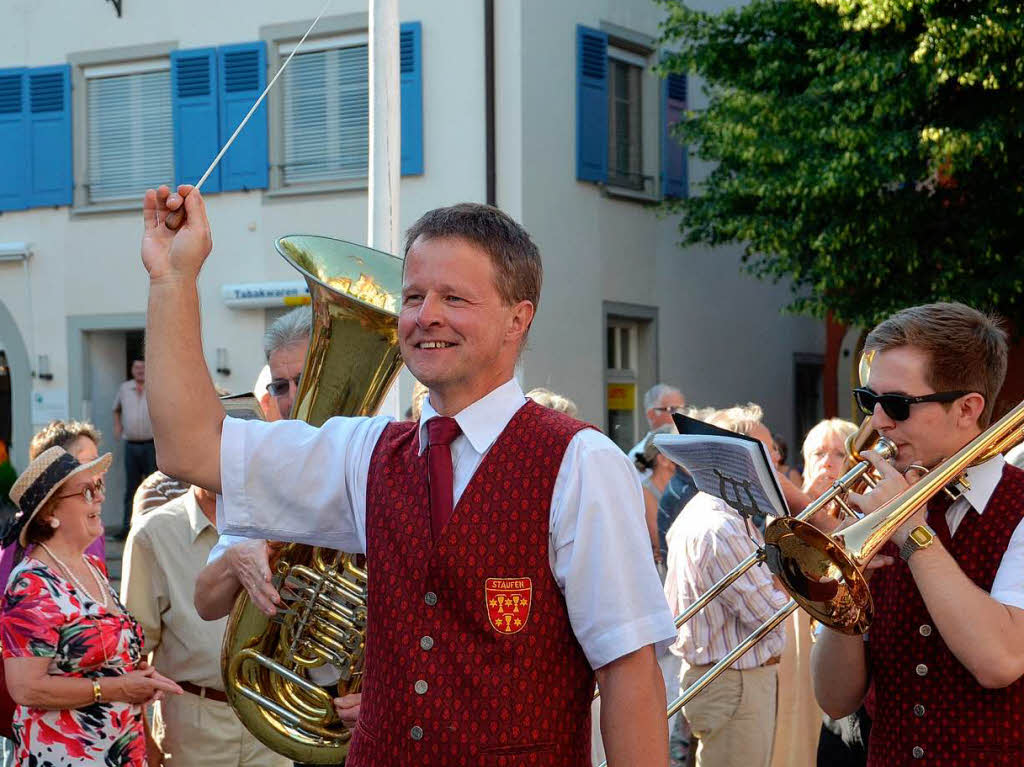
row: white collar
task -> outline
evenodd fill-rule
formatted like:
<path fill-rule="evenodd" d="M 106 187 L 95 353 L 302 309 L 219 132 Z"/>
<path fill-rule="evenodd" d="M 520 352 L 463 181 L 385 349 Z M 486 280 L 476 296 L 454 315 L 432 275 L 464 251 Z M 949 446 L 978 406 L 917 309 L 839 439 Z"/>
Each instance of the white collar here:
<path fill-rule="evenodd" d="M 982 514 L 990 501 L 991 497 L 1002 478 L 1005 461 L 1003 456 L 998 454 L 992 458 L 982 463 L 967 469 L 965 473 L 970 485 L 970 489 L 964 491 L 963 496 L 978 513 Z"/>
<path fill-rule="evenodd" d="M 515 414 L 526 402 L 525 396 L 517 380 L 512 378 L 462 410 L 454 416 L 464 435 L 478 454 L 484 455 L 501 433 Z M 426 423 L 438 414 L 426 397 L 423 402 L 421 416 L 419 423 L 419 454 L 423 453 L 427 445 Z"/>

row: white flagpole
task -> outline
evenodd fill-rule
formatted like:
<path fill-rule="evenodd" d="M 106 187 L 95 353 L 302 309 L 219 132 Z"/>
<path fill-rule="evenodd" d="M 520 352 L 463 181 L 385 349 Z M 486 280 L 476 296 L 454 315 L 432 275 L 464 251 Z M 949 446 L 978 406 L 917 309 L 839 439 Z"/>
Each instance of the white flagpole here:
<path fill-rule="evenodd" d="M 369 107 L 368 220 L 367 238 L 368 246 L 394 254 L 400 253 L 399 232 L 400 132 L 399 35 L 397 0 L 369 0 Z M 382 403 L 379 413 L 401 417 L 398 380 Z"/>

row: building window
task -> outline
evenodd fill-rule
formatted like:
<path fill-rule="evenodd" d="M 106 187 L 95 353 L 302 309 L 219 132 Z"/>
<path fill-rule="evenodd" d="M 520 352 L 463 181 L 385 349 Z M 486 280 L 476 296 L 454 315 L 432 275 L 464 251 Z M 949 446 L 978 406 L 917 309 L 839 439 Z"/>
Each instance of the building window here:
<path fill-rule="evenodd" d="M 823 388 L 824 358 L 819 354 L 795 353 L 794 358 L 794 438 L 795 442 L 790 452 L 789 465 L 796 466 L 800 464 L 800 447 L 809 430 L 824 418 L 824 403 Z"/>
<path fill-rule="evenodd" d="M 306 49 L 295 55 L 284 76 L 283 121 L 283 182 L 285 186 L 318 182 L 363 179 L 368 175 L 368 47 L 366 34 L 352 34 L 317 42 L 313 50 Z M 294 42 L 279 47 L 280 56 L 287 56 L 294 47 Z"/>
<path fill-rule="evenodd" d="M 607 433 L 614 442 L 627 453 L 638 440 L 638 402 L 637 398 L 638 364 L 638 347 L 639 323 L 627 319 L 609 317 L 606 328 Z"/>
<path fill-rule="evenodd" d="M 85 69 L 87 116 L 87 200 L 92 203 L 139 198 L 147 188 L 173 183 L 174 178 L 174 143 L 169 60 L 163 59 L 126 65 L 97 66 Z"/>
<path fill-rule="evenodd" d="M 608 109 L 608 150 L 608 185 L 643 191 L 645 184 L 642 153 L 642 75 L 647 62 L 642 56 L 609 46 L 608 51 L 609 100 Z"/>

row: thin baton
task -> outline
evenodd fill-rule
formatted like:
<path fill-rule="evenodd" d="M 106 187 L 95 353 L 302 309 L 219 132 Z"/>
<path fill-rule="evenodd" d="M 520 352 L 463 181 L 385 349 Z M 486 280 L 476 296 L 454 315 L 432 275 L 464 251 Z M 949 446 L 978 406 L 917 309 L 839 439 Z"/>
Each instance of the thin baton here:
<path fill-rule="evenodd" d="M 298 50 L 326 11 L 332 0 L 327 0 L 323 8 L 286 59 L 227 141 L 220 150 L 193 189 L 198 191 L 222 158 L 257 109 Z M 167 214 L 164 222 L 167 228 L 173 231 L 179 229 L 184 222 L 185 216 L 184 199 L 181 207 Z"/>

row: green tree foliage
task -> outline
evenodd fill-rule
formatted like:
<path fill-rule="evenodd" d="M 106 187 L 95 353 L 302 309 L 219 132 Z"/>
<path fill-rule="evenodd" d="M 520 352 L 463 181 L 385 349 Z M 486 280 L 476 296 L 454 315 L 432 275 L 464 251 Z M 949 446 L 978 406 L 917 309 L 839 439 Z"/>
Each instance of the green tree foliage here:
<path fill-rule="evenodd" d="M 693 197 L 669 204 L 680 215 L 684 244 L 742 243 L 746 268 L 762 278 L 790 280 L 795 294 L 791 310 L 867 325 L 898 308 L 915 303 L 953 299 L 999 311 L 1024 327 L 1024 59 L 1024 26 L 1021 6 L 995 2 L 888 0 L 762 0 L 714 14 L 692 10 L 676 0 L 667 0 L 663 42 L 676 51 L 666 57 L 661 71 L 698 74 L 705 85 L 707 107 L 690 112 L 675 132 L 712 169 Z"/>

